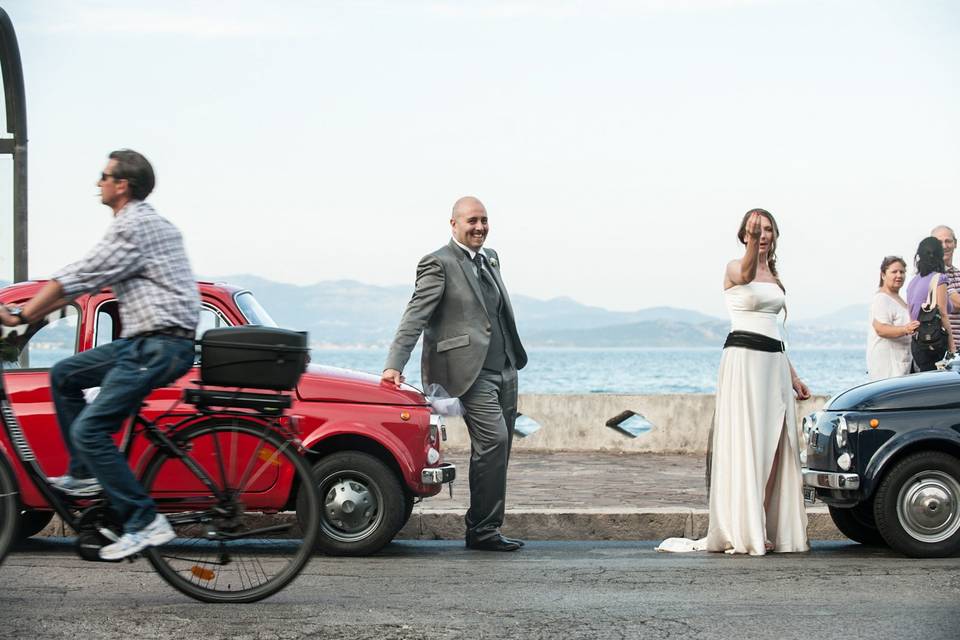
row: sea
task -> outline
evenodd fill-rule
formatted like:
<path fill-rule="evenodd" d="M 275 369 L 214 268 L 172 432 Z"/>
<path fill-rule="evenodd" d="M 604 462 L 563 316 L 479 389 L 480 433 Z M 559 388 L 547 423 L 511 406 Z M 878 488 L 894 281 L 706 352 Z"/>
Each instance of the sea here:
<path fill-rule="evenodd" d="M 715 348 L 637 348 L 611 349 L 607 348 L 536 348 L 528 350 L 529 363 L 519 374 L 520 393 L 539 394 L 587 394 L 592 393 L 645 394 L 710 394 L 716 391 L 717 374 L 722 350 Z M 829 396 L 867 381 L 865 349 L 847 348 L 798 349 L 789 350 L 788 355 L 799 376 L 805 381 L 813 394 Z M 313 349 L 312 361 L 318 364 L 380 374 L 386 355 L 385 349 Z M 420 353 L 418 349 L 412 356 L 404 374 L 409 383 L 422 388 L 420 377 Z"/>

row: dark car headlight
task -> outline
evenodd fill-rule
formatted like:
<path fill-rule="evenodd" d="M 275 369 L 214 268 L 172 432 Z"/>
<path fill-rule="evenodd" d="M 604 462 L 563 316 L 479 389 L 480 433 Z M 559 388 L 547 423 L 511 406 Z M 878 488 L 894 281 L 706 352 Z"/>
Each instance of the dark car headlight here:
<path fill-rule="evenodd" d="M 842 414 L 838 419 L 835 434 L 836 443 L 839 450 L 847 445 L 849 430 L 849 426 L 844 416 Z"/>

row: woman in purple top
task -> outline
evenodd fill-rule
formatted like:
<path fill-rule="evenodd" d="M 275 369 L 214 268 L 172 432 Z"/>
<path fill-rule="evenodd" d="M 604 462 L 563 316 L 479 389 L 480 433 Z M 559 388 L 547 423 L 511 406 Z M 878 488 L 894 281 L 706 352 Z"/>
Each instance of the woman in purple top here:
<path fill-rule="evenodd" d="M 948 294 L 947 281 L 942 244 L 935 237 L 926 237 L 919 245 L 915 258 L 918 277 L 913 278 L 907 288 L 906 300 L 909 307 L 911 320 L 918 320 L 923 305 L 927 303 L 930 292 L 931 280 L 936 277 L 938 283 L 935 289 L 935 304 L 939 310 L 943 332 L 936 332 L 934 342 L 925 342 L 920 339 L 922 331 L 915 333 L 912 342 L 912 352 L 915 369 L 919 371 L 930 371 L 935 369 L 935 363 L 943 358 L 946 350 L 953 352 L 956 348 L 950 327 L 948 314 L 952 309 Z"/>

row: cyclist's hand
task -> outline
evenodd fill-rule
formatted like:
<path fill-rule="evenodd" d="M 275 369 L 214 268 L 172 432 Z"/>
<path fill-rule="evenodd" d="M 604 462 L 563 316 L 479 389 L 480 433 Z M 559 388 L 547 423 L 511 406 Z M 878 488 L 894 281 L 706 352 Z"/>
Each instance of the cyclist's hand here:
<path fill-rule="evenodd" d="M 392 369 L 387 369 L 383 371 L 382 377 L 382 381 L 387 382 L 391 382 L 398 386 L 405 381 L 405 377 L 400 373 L 402 372 Z"/>
<path fill-rule="evenodd" d="M 20 318 L 9 313 L 6 306 L 0 305 L 0 322 L 5 326 L 11 327 L 18 326 L 21 322 Z"/>

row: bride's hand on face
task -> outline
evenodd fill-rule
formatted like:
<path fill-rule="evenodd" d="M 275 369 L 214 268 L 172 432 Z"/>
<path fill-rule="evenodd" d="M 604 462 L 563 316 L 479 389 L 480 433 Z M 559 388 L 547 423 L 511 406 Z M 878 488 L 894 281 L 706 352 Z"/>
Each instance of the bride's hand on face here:
<path fill-rule="evenodd" d="M 805 400 L 810 398 L 810 393 L 809 389 L 803 381 L 798 377 L 794 377 L 792 380 L 792 386 L 798 400 Z"/>
<path fill-rule="evenodd" d="M 747 236 L 752 238 L 755 240 L 759 240 L 762 230 L 762 224 L 763 218 L 760 213 L 754 212 L 747 221 L 746 228 Z"/>

